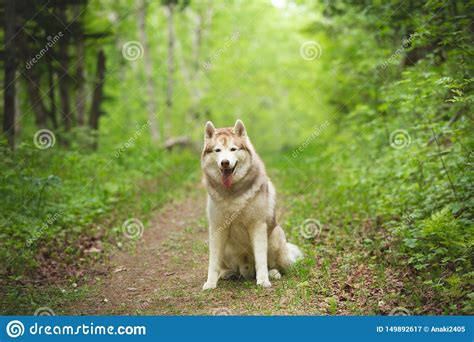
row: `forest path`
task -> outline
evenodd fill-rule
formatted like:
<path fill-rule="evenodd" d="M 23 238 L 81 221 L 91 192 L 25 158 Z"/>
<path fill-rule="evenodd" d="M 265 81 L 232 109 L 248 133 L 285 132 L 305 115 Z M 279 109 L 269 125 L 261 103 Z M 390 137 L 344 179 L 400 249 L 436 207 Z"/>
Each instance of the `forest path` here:
<path fill-rule="evenodd" d="M 272 282 L 272 288 L 264 289 L 256 286 L 254 281 L 232 280 L 219 282 L 217 290 L 201 291 L 202 285 L 206 281 L 208 259 L 207 236 L 207 225 L 205 217 L 205 199 L 203 186 L 196 185 L 184 199 L 168 202 L 153 216 L 135 248 L 114 253 L 107 264 L 105 275 L 101 280 L 93 279 L 87 285 L 86 295 L 79 299 L 62 305 L 63 314 L 86 315 L 312 315 L 387 314 L 397 305 L 393 302 L 403 287 L 402 275 L 387 268 L 382 269 L 366 255 L 363 245 L 342 230 L 333 236 L 328 236 L 305 247 L 306 258 L 280 280 Z M 341 238 L 348 239 L 348 251 L 341 251 L 337 243 Z M 314 252 L 317 246 L 324 254 Z M 303 241 L 296 241 L 292 241 L 302 246 Z"/>
<path fill-rule="evenodd" d="M 179 306 L 189 306 L 189 298 L 196 295 L 205 279 L 207 260 L 204 254 L 199 260 L 195 260 L 192 251 L 198 243 L 204 250 L 207 233 L 207 229 L 204 224 L 205 207 L 204 196 L 198 196 L 193 192 L 190 197 L 180 201 L 173 201 L 168 203 L 156 213 L 148 223 L 143 235 L 132 250 L 126 250 L 113 253 L 108 264 L 105 278 L 98 281 L 92 280 L 89 285 L 91 289 L 86 297 L 64 309 L 68 314 L 83 315 L 102 315 L 167 314 L 180 313 Z M 182 291 L 180 295 L 175 294 Z"/>

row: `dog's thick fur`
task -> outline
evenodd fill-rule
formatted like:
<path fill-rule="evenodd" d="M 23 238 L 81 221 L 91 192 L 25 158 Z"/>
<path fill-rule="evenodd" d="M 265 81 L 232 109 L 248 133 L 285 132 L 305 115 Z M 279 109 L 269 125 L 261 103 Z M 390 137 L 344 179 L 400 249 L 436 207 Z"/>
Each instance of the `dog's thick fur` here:
<path fill-rule="evenodd" d="M 241 276 L 247 279 L 256 278 L 258 286 L 271 287 L 269 276 L 277 280 L 302 254 L 298 247 L 287 242 L 283 229 L 277 224 L 275 216 L 275 206 L 276 196 L 274 187 L 266 174 L 265 167 L 250 141 L 243 123 L 238 119 L 234 127 L 216 129 L 211 122 L 207 122 L 205 129 L 205 139 L 201 162 L 203 173 L 203 182 L 208 192 L 209 248 L 210 252 L 208 278 L 202 289 L 214 289 L 219 278 L 225 279 L 234 276 Z"/>

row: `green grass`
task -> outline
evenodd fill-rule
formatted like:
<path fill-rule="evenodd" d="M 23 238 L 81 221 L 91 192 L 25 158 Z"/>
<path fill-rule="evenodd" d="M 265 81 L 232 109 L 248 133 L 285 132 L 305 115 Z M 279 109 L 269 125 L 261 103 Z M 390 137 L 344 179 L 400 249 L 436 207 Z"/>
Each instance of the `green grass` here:
<path fill-rule="evenodd" d="M 445 155 L 445 161 L 458 187 L 456 200 L 444 173 L 439 173 L 440 161 L 434 157 L 424 162 L 425 173 L 429 174 L 431 185 L 422 188 L 416 183 L 406 182 L 413 169 L 418 166 L 415 146 L 404 152 L 393 150 L 387 143 L 384 153 L 375 158 L 361 151 L 357 152 L 350 146 L 338 145 L 340 151 L 334 151 L 321 144 L 315 144 L 295 158 L 283 153 L 268 157 L 270 173 L 285 201 L 286 212 L 283 225 L 289 228 L 289 239 L 302 245 L 307 255 L 318 260 L 320 268 L 316 277 L 327 295 L 331 298 L 331 283 L 336 277 L 342 285 L 346 282 L 352 268 L 364 263 L 371 272 L 368 287 L 385 288 L 389 285 L 384 273 L 388 268 L 397 275 L 410 274 L 400 280 L 404 286 L 394 298 L 388 297 L 380 300 L 396 306 L 406 296 L 410 297 L 404 304 L 418 314 L 451 314 L 471 312 L 472 291 L 469 286 L 469 280 L 472 276 L 472 261 L 468 256 L 472 253 L 474 232 L 469 210 L 470 186 L 462 187 L 460 182 L 464 182 L 465 174 L 462 165 L 467 162 L 467 156 Z M 299 229 L 306 219 L 318 219 L 323 227 L 321 234 L 311 241 L 302 237 Z M 353 312 L 365 313 L 369 312 L 380 313 L 379 309 L 358 306 L 351 303 Z M 337 303 L 329 299 L 329 313 L 337 311 Z M 331 162 L 331 155 L 339 152 L 341 157 L 335 162 Z M 363 287 L 359 289 L 361 297 L 370 296 Z M 315 268 L 299 269 L 300 276 Z M 338 270 L 334 272 L 332 263 L 338 259 Z M 450 205 L 449 201 L 456 201 L 460 207 Z M 411 215 L 409 221 L 404 217 Z"/>
<path fill-rule="evenodd" d="M 84 284 L 88 279 L 82 277 L 83 270 L 91 269 L 117 246 L 125 247 L 134 243 L 124 235 L 123 222 L 131 218 L 138 218 L 146 226 L 150 215 L 171 199 L 179 199 L 188 184 L 196 183 L 196 171 L 199 166 L 197 157 L 189 153 L 166 153 L 161 150 L 150 150 L 147 155 L 128 153 L 117 158 L 112 155 L 97 153 L 91 154 L 65 150 L 45 151 L 22 145 L 14 154 L 3 148 L 1 161 L 4 172 L 0 185 L 0 196 L 4 199 L 0 220 L 1 242 L 0 257 L 7 262 L 2 264 L 2 298 L 1 313 L 31 312 L 31 308 L 40 304 L 45 290 L 43 286 L 37 287 L 34 283 L 47 283 L 46 293 L 50 293 L 48 302 L 55 303 L 54 297 L 76 297 L 78 290 L 63 292 L 62 286 L 75 283 Z M 91 247 L 98 248 L 97 252 L 92 251 Z"/>

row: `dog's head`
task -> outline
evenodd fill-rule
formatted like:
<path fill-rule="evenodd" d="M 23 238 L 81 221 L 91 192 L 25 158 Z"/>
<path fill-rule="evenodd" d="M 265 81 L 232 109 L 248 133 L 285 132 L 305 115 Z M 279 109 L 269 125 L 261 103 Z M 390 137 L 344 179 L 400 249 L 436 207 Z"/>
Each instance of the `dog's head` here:
<path fill-rule="evenodd" d="M 206 124 L 205 129 L 205 139 L 201 165 L 206 175 L 215 181 L 219 181 L 225 188 L 231 189 L 233 184 L 244 178 L 250 168 L 252 159 L 251 154 L 251 144 L 248 138 L 244 124 L 241 120 L 237 120 L 234 127 L 226 128 L 216 128 L 209 120 Z"/>

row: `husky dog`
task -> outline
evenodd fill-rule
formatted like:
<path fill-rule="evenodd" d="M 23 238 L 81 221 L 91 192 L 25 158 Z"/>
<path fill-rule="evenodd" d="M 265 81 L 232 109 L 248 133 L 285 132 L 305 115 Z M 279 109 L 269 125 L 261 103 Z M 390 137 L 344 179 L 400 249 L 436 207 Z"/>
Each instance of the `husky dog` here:
<path fill-rule="evenodd" d="M 216 288 L 218 279 L 225 279 L 242 276 L 246 279 L 256 279 L 259 286 L 272 287 L 269 278 L 280 279 L 282 273 L 288 269 L 297 259 L 302 257 L 302 253 L 298 247 L 286 242 L 285 231 L 276 223 L 275 212 L 276 193 L 273 185 L 267 176 L 264 165 L 251 143 L 242 120 L 237 120 L 233 128 L 215 128 L 211 122 L 206 122 L 204 147 L 201 159 L 201 165 L 203 172 L 203 181 L 208 193 L 207 213 L 209 224 L 209 265 L 207 282 L 203 286 L 203 290 Z"/>

